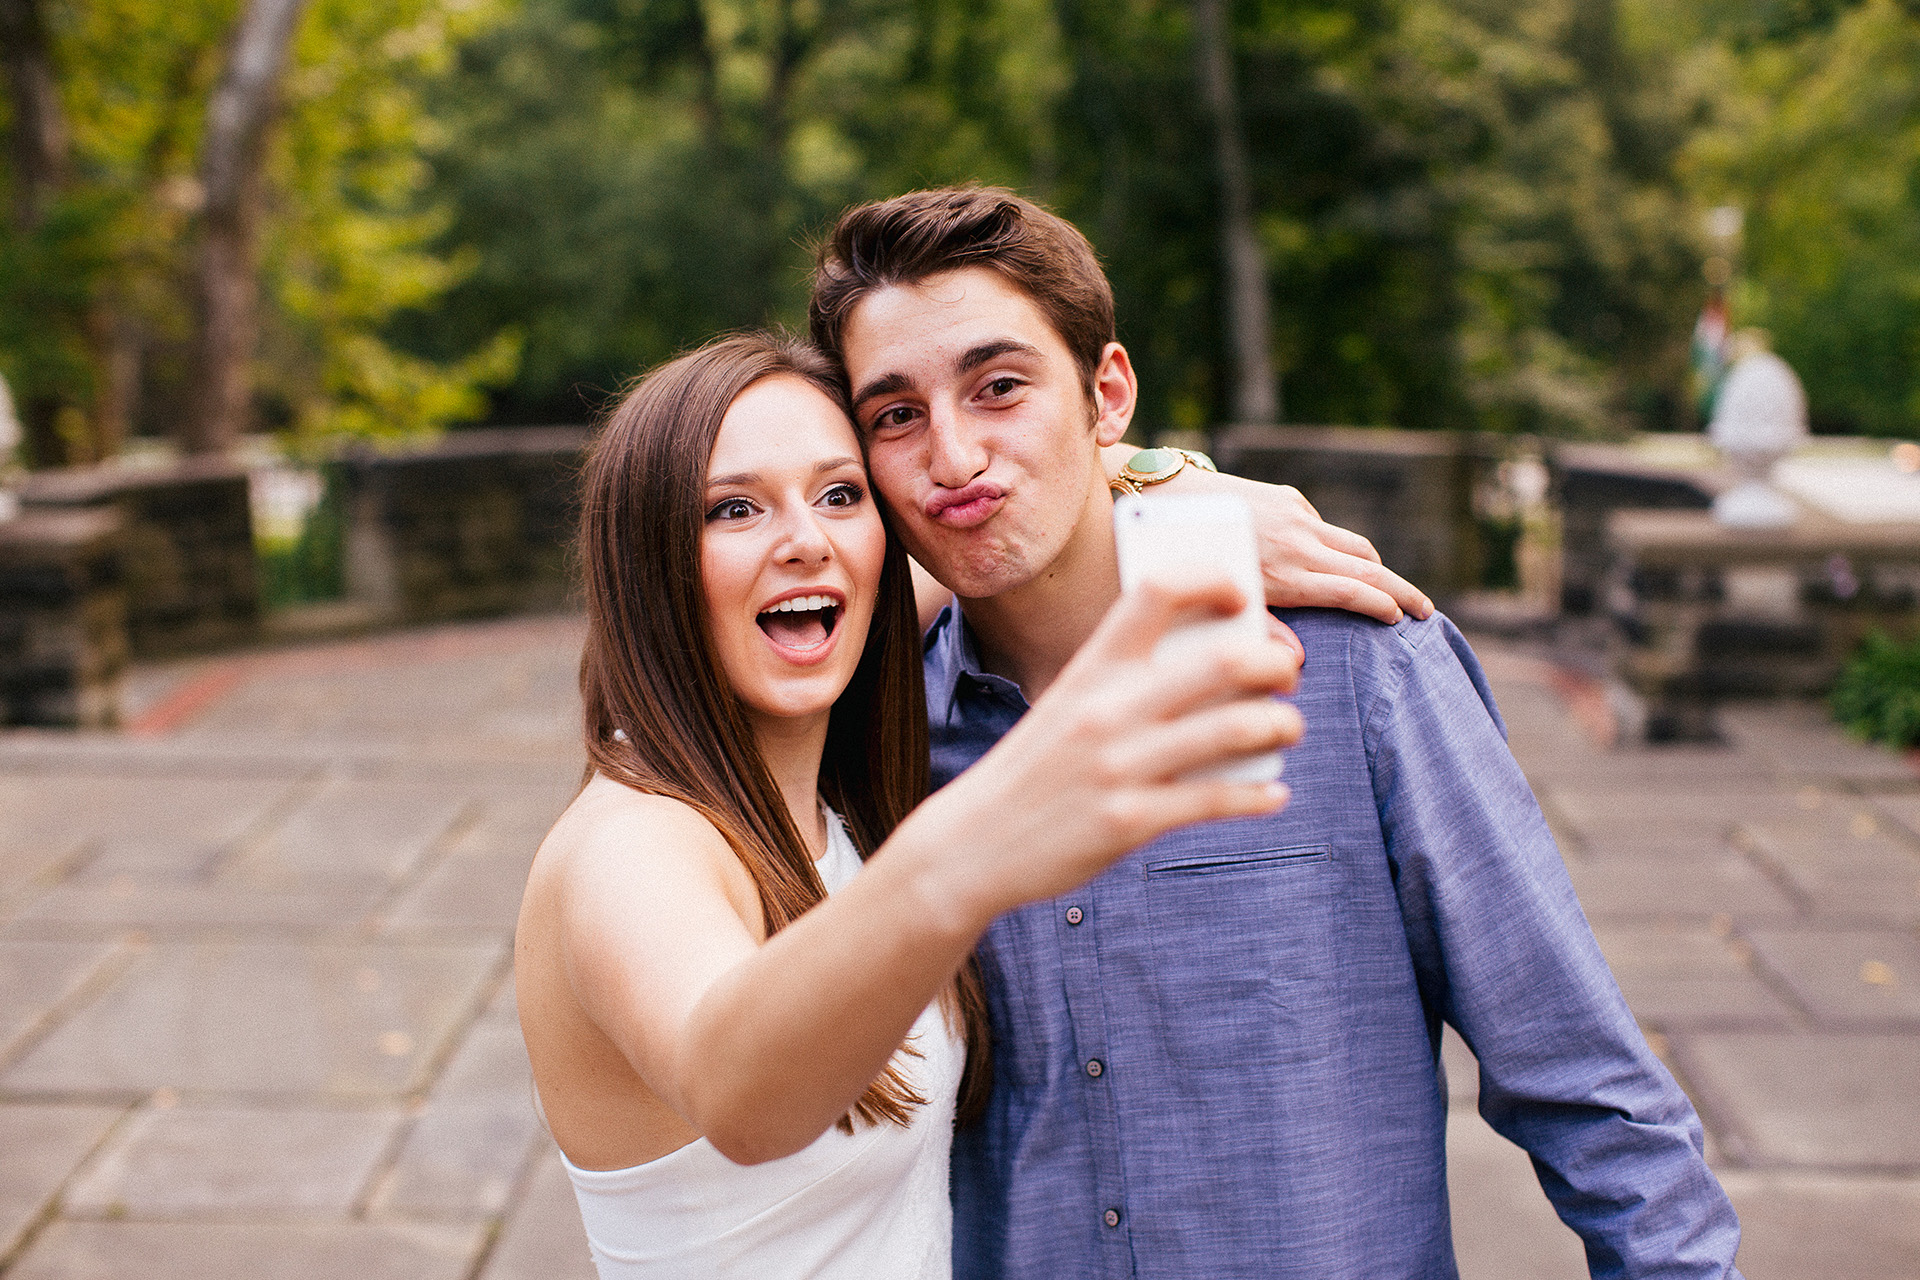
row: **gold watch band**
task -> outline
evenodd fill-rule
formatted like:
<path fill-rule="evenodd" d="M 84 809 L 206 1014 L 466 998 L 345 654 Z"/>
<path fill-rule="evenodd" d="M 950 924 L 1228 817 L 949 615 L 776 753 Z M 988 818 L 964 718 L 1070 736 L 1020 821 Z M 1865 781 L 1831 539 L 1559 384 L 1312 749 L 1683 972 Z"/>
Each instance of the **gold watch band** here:
<path fill-rule="evenodd" d="M 1117 494 L 1139 494 L 1147 487 L 1170 480 L 1190 465 L 1206 471 L 1217 471 L 1217 467 L 1205 453 L 1173 446 L 1163 446 L 1138 451 L 1110 481 L 1110 489 Z"/>

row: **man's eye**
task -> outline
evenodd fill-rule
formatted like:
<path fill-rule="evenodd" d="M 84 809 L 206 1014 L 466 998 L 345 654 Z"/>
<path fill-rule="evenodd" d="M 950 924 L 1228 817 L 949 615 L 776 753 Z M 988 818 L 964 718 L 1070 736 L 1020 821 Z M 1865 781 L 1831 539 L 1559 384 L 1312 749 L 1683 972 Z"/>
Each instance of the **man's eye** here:
<path fill-rule="evenodd" d="M 998 397 L 1012 394 L 1020 384 L 1018 379 L 1011 377 L 1004 377 L 993 380 L 987 387 L 991 396 Z"/>
<path fill-rule="evenodd" d="M 897 406 L 884 411 L 875 418 L 873 425 L 875 429 L 888 429 L 904 427 L 912 421 L 915 411 L 909 406 Z"/>
<path fill-rule="evenodd" d="M 710 510 L 707 517 L 710 521 L 717 520 L 736 520 L 748 518 L 753 512 L 753 505 L 745 499 L 736 498 L 723 501 Z"/>
<path fill-rule="evenodd" d="M 828 507 L 851 507 L 861 501 L 865 495 L 863 490 L 854 484 L 836 484 L 823 495 L 822 500 Z"/>

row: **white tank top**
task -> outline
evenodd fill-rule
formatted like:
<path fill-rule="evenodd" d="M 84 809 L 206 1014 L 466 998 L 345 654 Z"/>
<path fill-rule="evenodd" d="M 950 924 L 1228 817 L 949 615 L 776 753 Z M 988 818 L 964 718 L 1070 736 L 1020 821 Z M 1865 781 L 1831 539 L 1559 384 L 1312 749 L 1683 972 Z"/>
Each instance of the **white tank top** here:
<path fill-rule="evenodd" d="M 921 1057 L 896 1057 L 916 1092 L 928 1100 L 907 1125 L 857 1123 L 851 1136 L 835 1127 L 794 1155 L 752 1166 L 737 1166 L 702 1138 L 647 1164 L 613 1171 L 583 1170 L 566 1161 L 600 1280 L 763 1278 L 831 1280 L 949 1280 L 951 1273 L 951 1215 L 947 1174 L 956 1099 L 965 1048 L 936 1002 L 920 1016 L 910 1036 Z M 828 848 L 816 864 L 829 894 L 851 881 L 862 862 L 838 815 L 828 811 Z"/>

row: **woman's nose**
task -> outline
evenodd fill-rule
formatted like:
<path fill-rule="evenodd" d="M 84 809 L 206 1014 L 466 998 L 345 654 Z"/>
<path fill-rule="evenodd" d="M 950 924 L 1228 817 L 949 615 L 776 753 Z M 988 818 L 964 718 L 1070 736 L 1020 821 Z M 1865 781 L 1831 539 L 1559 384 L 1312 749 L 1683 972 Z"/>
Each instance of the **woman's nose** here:
<path fill-rule="evenodd" d="M 782 521 L 776 556 L 784 562 L 814 562 L 831 558 L 832 545 L 819 518 L 809 506 L 785 515 Z"/>

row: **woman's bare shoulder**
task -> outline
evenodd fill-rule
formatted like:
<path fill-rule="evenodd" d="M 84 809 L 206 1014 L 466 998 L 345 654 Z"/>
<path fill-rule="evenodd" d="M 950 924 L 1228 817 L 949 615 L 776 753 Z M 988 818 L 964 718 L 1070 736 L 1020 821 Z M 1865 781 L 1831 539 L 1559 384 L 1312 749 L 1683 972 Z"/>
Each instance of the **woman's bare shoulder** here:
<path fill-rule="evenodd" d="M 741 889 L 751 890 L 750 881 L 729 844 L 712 822 L 689 804 L 671 797 L 641 792 L 596 773 L 559 818 L 540 847 L 533 870 L 536 878 L 554 877 L 580 890 L 643 882 L 717 882 L 731 899 L 739 899 Z"/>

